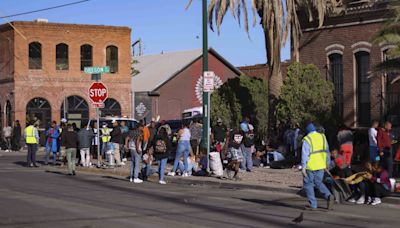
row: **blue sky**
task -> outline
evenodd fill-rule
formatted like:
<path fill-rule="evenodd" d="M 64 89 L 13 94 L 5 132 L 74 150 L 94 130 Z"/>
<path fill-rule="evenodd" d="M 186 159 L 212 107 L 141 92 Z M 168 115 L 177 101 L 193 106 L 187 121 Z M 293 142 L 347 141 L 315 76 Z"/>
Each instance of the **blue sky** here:
<path fill-rule="evenodd" d="M 152 54 L 164 52 L 201 48 L 202 42 L 201 37 L 202 33 L 201 0 L 193 0 L 193 5 L 185 11 L 187 0 L 91 0 L 84 3 L 36 13 L 4 19 L 0 19 L 0 24 L 15 20 L 33 20 L 39 18 L 45 18 L 52 22 L 90 24 L 97 24 L 127 26 L 132 27 L 132 41 L 141 38 L 144 46 L 144 54 Z M 261 26 L 250 27 L 250 40 L 242 27 L 238 25 L 237 21 L 228 13 L 221 28 L 221 35 L 209 30 L 209 45 L 215 49 L 227 59 L 236 66 L 251 65 L 266 62 L 264 41 Z M 0 0 L 0 16 L 15 14 L 73 2 L 78 0 Z M 290 57 L 289 46 L 282 51 L 282 60 Z"/>

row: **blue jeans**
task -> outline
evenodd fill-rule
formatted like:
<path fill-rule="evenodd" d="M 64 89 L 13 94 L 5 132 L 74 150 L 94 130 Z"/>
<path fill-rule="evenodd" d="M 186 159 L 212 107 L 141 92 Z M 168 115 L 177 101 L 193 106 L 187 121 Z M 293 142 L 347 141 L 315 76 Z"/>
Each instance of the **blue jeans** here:
<path fill-rule="evenodd" d="M 314 171 L 307 170 L 307 176 L 303 177 L 303 183 L 306 194 L 310 204 L 310 207 L 315 208 L 317 208 L 317 201 L 315 196 L 314 187 L 318 189 L 325 199 L 329 199 L 328 198 L 331 194 L 327 187 L 323 184 L 324 170 L 320 170 Z"/>
<path fill-rule="evenodd" d="M 50 157 L 50 153 L 53 153 L 53 165 L 57 164 L 56 163 L 56 153 L 52 152 L 52 146 L 50 145 L 51 146 L 46 146 L 46 152 L 45 159 L 45 163 L 47 166 Z"/>
<path fill-rule="evenodd" d="M 108 149 L 108 142 L 103 142 L 102 145 L 101 152 L 101 156 L 104 157 L 105 157 L 105 155 Z"/>
<path fill-rule="evenodd" d="M 178 167 L 178 166 L 180 159 L 182 156 L 183 154 L 184 160 L 184 168 L 183 172 L 187 172 L 188 168 L 188 158 L 190 150 L 190 141 L 188 140 L 184 140 L 186 141 L 179 141 L 176 153 L 176 155 L 173 167 L 172 172 L 175 173 Z"/>
<path fill-rule="evenodd" d="M 369 148 L 370 156 L 370 160 L 373 161 L 377 161 L 377 157 L 379 156 L 379 151 L 377 146 L 370 146 Z"/>
<path fill-rule="evenodd" d="M 136 152 L 138 151 L 134 150 L 131 149 L 130 151 L 131 155 L 132 163 L 131 161 L 130 177 L 135 179 L 139 177 L 140 168 L 141 156 Z"/>
<path fill-rule="evenodd" d="M 249 171 L 252 171 L 253 164 L 251 147 L 245 147 L 243 144 L 241 147 L 243 155 L 243 159 L 241 163 L 241 169 Z"/>
<path fill-rule="evenodd" d="M 165 169 L 167 162 L 168 158 L 163 158 L 165 159 L 158 160 L 158 165 L 159 165 L 158 169 L 159 175 L 159 180 L 161 181 L 165 181 Z"/>

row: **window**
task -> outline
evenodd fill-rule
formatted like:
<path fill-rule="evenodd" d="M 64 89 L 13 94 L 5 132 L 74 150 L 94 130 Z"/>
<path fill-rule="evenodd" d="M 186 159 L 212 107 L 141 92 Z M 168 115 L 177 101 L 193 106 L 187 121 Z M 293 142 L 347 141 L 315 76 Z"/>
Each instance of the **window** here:
<path fill-rule="evenodd" d="M 69 69 L 68 58 L 68 45 L 67 45 L 63 43 L 56 45 L 56 69 L 59 70 L 67 70 Z"/>
<path fill-rule="evenodd" d="M 82 44 L 80 52 L 81 54 L 81 71 L 83 71 L 85 67 L 91 67 L 93 64 L 93 59 L 92 46 L 87 44 L 83 45 Z"/>
<path fill-rule="evenodd" d="M 343 68 L 342 55 L 340 54 L 331 54 L 330 56 L 329 54 L 330 70 L 330 76 L 332 81 L 334 85 L 334 95 L 335 101 L 334 114 L 340 116 L 338 117 L 343 118 Z"/>
<path fill-rule="evenodd" d="M 29 44 L 29 69 L 42 69 L 42 53 L 41 44 L 38 42 L 33 42 Z"/>
<path fill-rule="evenodd" d="M 114 99 L 110 98 L 108 98 L 104 103 L 104 108 L 101 108 L 100 111 L 102 116 L 121 116 L 121 107 L 118 101 Z"/>
<path fill-rule="evenodd" d="M 362 51 L 355 54 L 356 62 L 357 87 L 357 92 L 358 98 L 357 96 L 358 112 L 358 122 L 360 126 L 369 126 L 371 117 L 371 110 L 370 87 L 370 81 L 368 73 L 370 66 L 370 56 L 368 52 Z"/>
<path fill-rule="evenodd" d="M 118 72 L 118 48 L 115 46 L 107 46 L 106 51 L 106 65 L 110 67 L 110 72 L 113 73 L 114 73 Z"/>
<path fill-rule="evenodd" d="M 387 72 L 386 75 L 386 93 L 385 97 L 386 119 L 390 120 L 394 125 L 398 125 L 400 122 L 400 81 L 396 80 L 399 75 L 398 73 L 392 72 Z M 390 59 L 388 55 L 388 50 L 383 51 L 383 60 L 388 60 Z"/>

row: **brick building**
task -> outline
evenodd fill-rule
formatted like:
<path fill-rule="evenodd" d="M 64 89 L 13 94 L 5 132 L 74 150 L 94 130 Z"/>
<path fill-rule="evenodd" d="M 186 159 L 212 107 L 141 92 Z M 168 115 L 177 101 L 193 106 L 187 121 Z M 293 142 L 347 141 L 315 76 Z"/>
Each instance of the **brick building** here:
<path fill-rule="evenodd" d="M 315 64 L 320 70 L 323 77 L 333 82 L 335 87 L 334 93 L 335 101 L 334 113 L 345 123 L 350 126 L 357 127 L 369 126 L 372 119 L 383 120 L 390 120 L 397 125 L 400 124 L 400 82 L 391 83 L 397 75 L 391 74 L 381 74 L 373 73 L 372 68 L 385 59 L 387 50 L 394 46 L 387 43 L 376 44 L 372 40 L 387 19 L 393 16 L 392 12 L 389 7 L 393 3 L 399 4 L 399 1 L 391 0 L 342 0 L 342 5 L 326 18 L 323 26 L 319 29 L 316 21 L 310 23 L 302 10 L 298 12 L 301 23 L 303 35 L 300 42 L 300 62 Z M 268 78 L 268 68 L 264 63 L 259 65 L 238 67 L 245 75 Z M 282 67 L 282 72 L 285 77 L 290 62 L 283 62 Z"/>
<path fill-rule="evenodd" d="M 166 120 L 181 119 L 183 110 L 200 106 L 202 103 L 202 49 L 196 49 L 194 50 L 184 51 L 134 57 L 135 62 L 132 67 L 139 72 L 132 79 L 132 89 L 134 98 L 131 100 L 134 102 L 132 111 L 136 119 L 145 119 L 148 121 L 159 114 L 161 118 Z M 230 78 L 240 76 L 241 72 L 215 51 L 211 48 L 208 55 L 209 61 L 209 70 L 215 72 L 216 76 L 213 81 L 218 87 Z"/>
<path fill-rule="evenodd" d="M 306 16 L 300 13 L 299 18 L 305 19 L 301 23 L 303 34 L 300 46 L 300 63 L 312 63 L 318 66 L 323 76 L 334 83 L 336 105 L 334 111 L 346 124 L 356 127 L 362 127 L 369 126 L 372 119 L 384 120 L 389 119 L 398 125 L 400 118 L 400 83 L 391 84 L 391 79 L 395 76 L 391 74 L 383 75 L 372 72 L 373 67 L 386 58 L 386 51 L 392 47 L 389 43 L 374 43 L 373 39 L 388 18 L 392 16 L 392 11 L 388 9 L 391 3 L 399 4 L 399 1 L 383 0 L 348 0 L 342 2 L 342 6 L 327 17 L 323 27 L 319 29 L 317 24 L 308 22 Z"/>
<path fill-rule="evenodd" d="M 0 25 L 0 114 L 1 124 L 11 124 L 13 120 L 20 120 L 24 127 L 27 120 L 34 119 L 43 129 L 51 119 L 59 122 L 61 118 L 65 118 L 80 125 L 82 120 L 86 120 L 95 117 L 95 110 L 88 99 L 87 90 L 91 83 L 91 76 L 83 72 L 83 68 L 87 66 L 110 66 L 111 73 L 102 75 L 102 80 L 108 88 L 110 96 L 101 112 L 105 115 L 129 115 L 131 110 L 131 98 L 130 94 L 131 70 L 130 43 L 131 29 L 127 27 L 49 23 L 45 20 L 38 20 L 33 22 L 17 21 Z"/>

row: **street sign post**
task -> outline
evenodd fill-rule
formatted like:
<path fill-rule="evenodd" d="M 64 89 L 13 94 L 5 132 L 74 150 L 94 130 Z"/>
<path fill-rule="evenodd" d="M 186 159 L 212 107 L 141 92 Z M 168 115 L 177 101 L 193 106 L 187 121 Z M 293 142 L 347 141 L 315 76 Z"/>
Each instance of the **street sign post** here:
<path fill-rule="evenodd" d="M 93 67 L 84 67 L 84 72 L 87 74 L 99 74 L 110 73 L 110 67 L 108 66 L 97 66 Z"/>
<path fill-rule="evenodd" d="M 101 74 L 110 72 L 110 67 L 108 66 L 102 66 L 98 67 L 85 67 L 83 71 L 87 74 L 91 74 L 91 77 L 94 82 L 92 84 L 89 88 L 88 91 L 88 95 L 93 105 L 96 109 L 97 131 L 97 136 L 96 136 L 98 144 L 97 147 L 97 166 L 100 167 L 100 131 L 99 120 L 100 112 L 99 108 L 104 108 L 104 103 L 105 101 L 108 97 L 108 92 L 107 88 L 103 83 L 99 82 L 101 78 Z"/>

